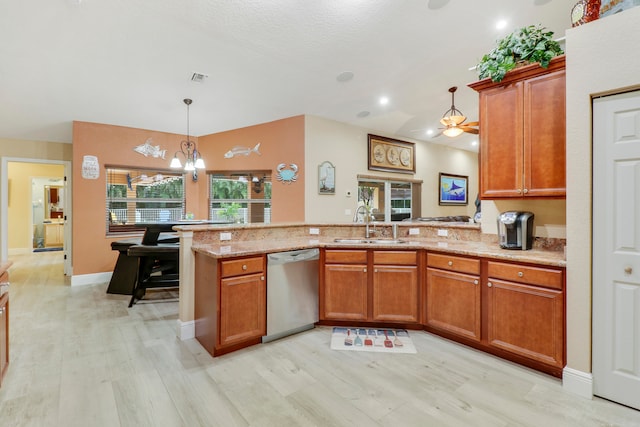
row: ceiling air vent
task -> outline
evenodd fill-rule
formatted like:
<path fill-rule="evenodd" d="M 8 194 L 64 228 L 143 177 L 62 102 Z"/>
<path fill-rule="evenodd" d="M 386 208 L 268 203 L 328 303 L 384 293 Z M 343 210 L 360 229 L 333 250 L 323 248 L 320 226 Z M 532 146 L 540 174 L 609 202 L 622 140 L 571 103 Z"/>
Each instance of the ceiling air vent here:
<path fill-rule="evenodd" d="M 206 74 L 194 72 L 191 77 L 191 81 L 197 83 L 203 83 L 206 78 L 208 77 Z"/>

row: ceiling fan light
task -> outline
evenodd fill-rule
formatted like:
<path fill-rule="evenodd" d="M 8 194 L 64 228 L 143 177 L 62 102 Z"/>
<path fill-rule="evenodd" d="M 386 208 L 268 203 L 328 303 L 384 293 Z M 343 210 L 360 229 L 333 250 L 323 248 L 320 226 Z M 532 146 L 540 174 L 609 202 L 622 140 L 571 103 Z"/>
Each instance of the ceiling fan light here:
<path fill-rule="evenodd" d="M 462 123 L 466 120 L 466 117 L 463 115 L 452 115 L 454 116 L 449 116 L 448 119 L 456 125 L 460 125 Z"/>
<path fill-rule="evenodd" d="M 458 136 L 463 133 L 463 130 L 462 129 L 458 127 L 453 126 L 448 128 L 443 131 L 443 134 L 449 137 L 454 137 Z"/>

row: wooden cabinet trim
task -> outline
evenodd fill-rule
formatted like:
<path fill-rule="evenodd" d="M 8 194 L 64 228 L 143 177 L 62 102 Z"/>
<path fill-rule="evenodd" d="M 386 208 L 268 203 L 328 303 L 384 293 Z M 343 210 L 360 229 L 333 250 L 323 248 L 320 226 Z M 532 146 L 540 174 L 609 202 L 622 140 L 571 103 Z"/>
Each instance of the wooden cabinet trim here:
<path fill-rule="evenodd" d="M 221 269 L 221 277 L 224 278 L 260 272 L 264 272 L 265 266 L 264 256 L 260 256 L 258 257 L 253 257 L 238 259 L 220 261 Z"/>
<path fill-rule="evenodd" d="M 417 265 L 418 255 L 418 251 L 399 251 L 377 250 L 373 250 L 373 263 L 376 264 L 403 265 Z"/>
<path fill-rule="evenodd" d="M 534 285 L 563 290 L 564 286 L 564 275 L 562 270 L 540 267 L 489 261 L 487 269 L 489 280 L 493 278 Z"/>
<path fill-rule="evenodd" d="M 480 259 L 463 257 L 454 255 L 427 252 L 427 267 L 437 268 L 456 272 L 480 275 Z"/>
<path fill-rule="evenodd" d="M 345 264 L 349 263 L 362 264 L 367 264 L 367 250 L 336 250 L 332 249 L 325 251 L 325 263 L 336 263 Z"/>

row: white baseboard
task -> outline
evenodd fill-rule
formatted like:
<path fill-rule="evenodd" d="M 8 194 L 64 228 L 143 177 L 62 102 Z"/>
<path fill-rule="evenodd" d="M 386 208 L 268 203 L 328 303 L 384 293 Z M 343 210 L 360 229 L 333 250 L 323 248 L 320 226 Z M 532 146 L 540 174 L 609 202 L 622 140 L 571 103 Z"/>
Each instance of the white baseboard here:
<path fill-rule="evenodd" d="M 113 273 L 111 272 L 104 272 L 102 273 L 97 273 L 81 275 L 73 275 L 71 278 L 71 286 L 77 286 L 90 285 L 109 282 Z"/>
<path fill-rule="evenodd" d="M 28 254 L 33 252 L 33 248 L 11 248 L 9 249 L 8 250 L 8 255 L 21 255 Z"/>
<path fill-rule="evenodd" d="M 185 340 L 195 338 L 195 321 L 189 321 L 183 322 L 177 319 L 177 335 L 180 340 Z"/>
<path fill-rule="evenodd" d="M 588 399 L 593 399 L 593 377 L 591 373 L 579 371 L 571 368 L 565 367 L 563 371 L 563 388 L 564 390 Z"/>

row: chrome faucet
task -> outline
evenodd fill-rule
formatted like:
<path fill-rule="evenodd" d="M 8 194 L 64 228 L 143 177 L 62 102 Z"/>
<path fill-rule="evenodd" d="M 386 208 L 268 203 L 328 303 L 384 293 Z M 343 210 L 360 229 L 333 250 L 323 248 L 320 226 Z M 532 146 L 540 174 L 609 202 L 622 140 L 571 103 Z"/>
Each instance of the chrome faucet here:
<path fill-rule="evenodd" d="M 359 220 L 358 216 L 362 208 L 364 210 L 363 215 L 364 220 L 365 224 L 365 237 L 367 240 L 370 236 L 370 230 L 369 226 L 370 222 L 370 214 L 368 210 L 365 205 L 361 205 L 356 209 L 353 221 L 355 222 L 359 222 Z"/>

